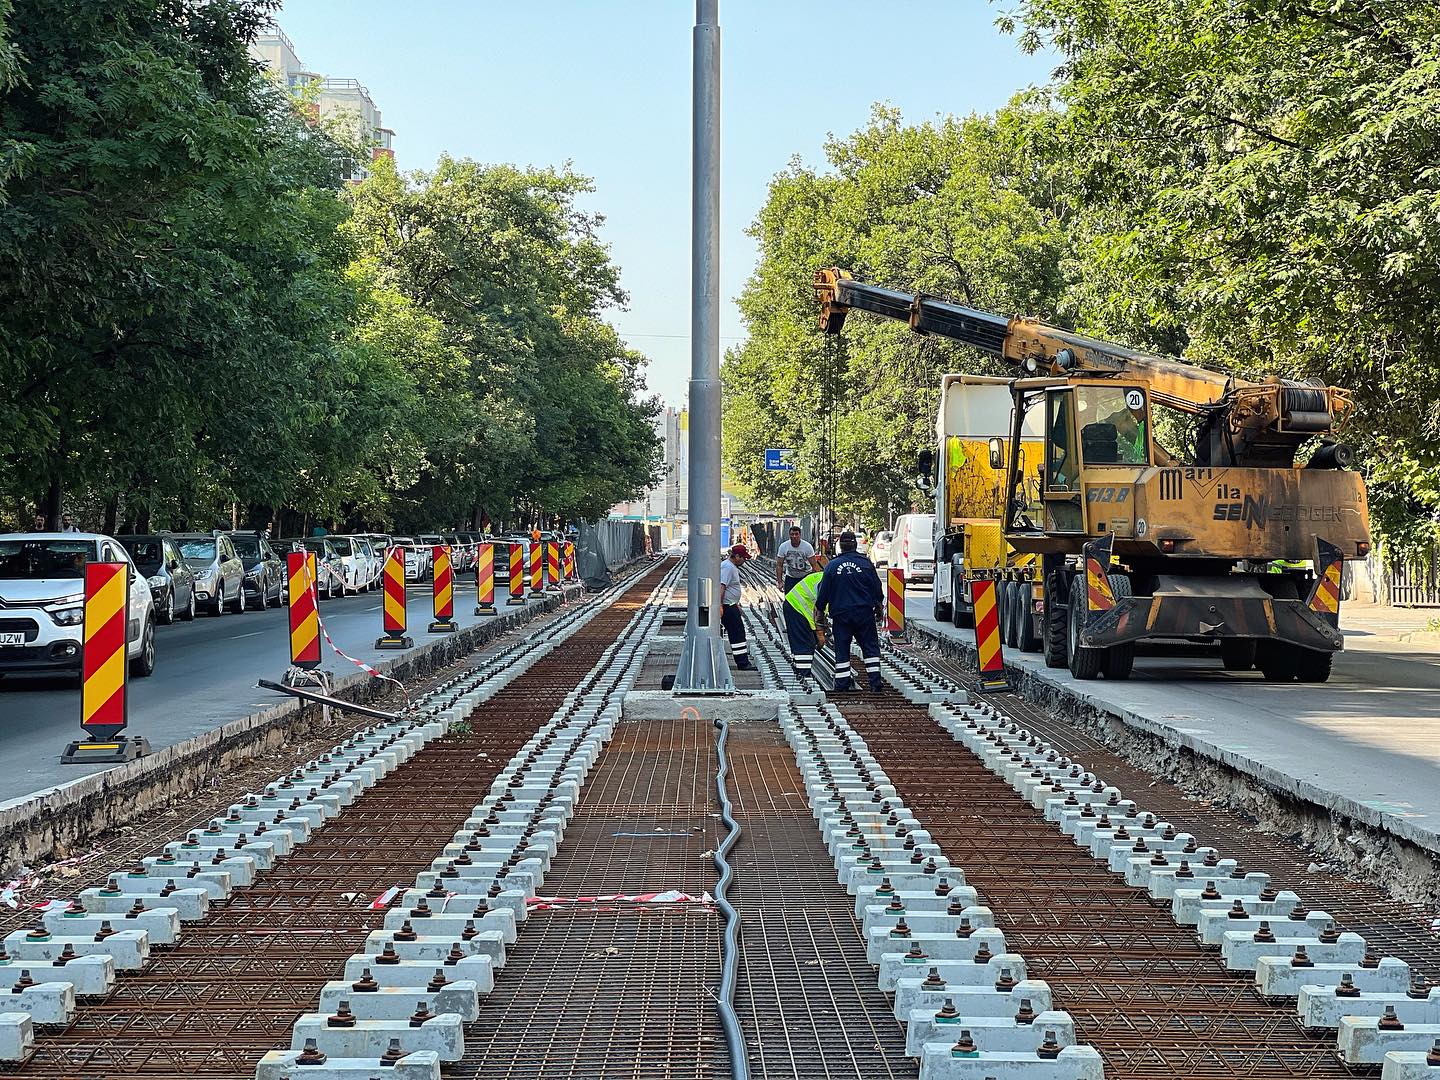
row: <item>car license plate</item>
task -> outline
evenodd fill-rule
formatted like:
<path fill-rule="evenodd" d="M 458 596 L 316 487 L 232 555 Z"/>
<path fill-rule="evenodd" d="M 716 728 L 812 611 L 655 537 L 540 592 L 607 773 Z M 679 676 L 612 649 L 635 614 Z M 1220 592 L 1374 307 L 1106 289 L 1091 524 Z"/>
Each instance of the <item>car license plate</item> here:
<path fill-rule="evenodd" d="M 0 634 L 0 646 L 22 646 L 25 642 L 25 637 L 23 632 L 6 632 Z"/>

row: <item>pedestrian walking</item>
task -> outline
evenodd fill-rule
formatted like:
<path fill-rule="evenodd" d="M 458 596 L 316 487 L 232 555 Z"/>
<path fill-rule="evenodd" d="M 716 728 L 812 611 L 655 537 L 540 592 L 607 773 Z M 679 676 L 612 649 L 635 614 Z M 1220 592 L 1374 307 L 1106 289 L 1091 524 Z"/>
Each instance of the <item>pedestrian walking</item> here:
<path fill-rule="evenodd" d="M 793 662 L 800 677 L 809 679 L 811 673 L 814 653 L 817 647 L 824 644 L 824 634 L 818 623 L 816 607 L 818 589 L 823 576 L 822 572 L 816 571 L 799 580 L 786 594 L 783 608 L 786 630 Z"/>
<path fill-rule="evenodd" d="M 721 588 L 721 623 L 730 641 L 731 651 L 738 669 L 747 671 L 751 668 L 745 630 L 739 607 L 742 591 L 740 577 L 740 566 L 751 557 L 748 549 L 738 543 L 730 549 L 728 558 L 721 564 L 719 577 Z"/>
<path fill-rule="evenodd" d="M 875 566 L 868 557 L 857 551 L 857 539 L 854 532 L 847 530 L 839 536 L 840 553 L 825 566 L 816 596 L 817 616 L 822 617 L 829 609 L 835 658 L 834 689 L 839 693 L 853 690 L 850 650 L 852 638 L 860 645 L 871 691 L 882 690 L 880 650 L 876 621 L 883 609 L 884 597 Z"/>
<path fill-rule="evenodd" d="M 802 532 L 798 526 L 792 526 L 789 531 L 789 539 L 778 546 L 776 562 L 776 574 L 777 586 L 787 595 L 796 583 L 812 572 L 822 570 L 822 565 L 813 547 L 802 538 Z"/>

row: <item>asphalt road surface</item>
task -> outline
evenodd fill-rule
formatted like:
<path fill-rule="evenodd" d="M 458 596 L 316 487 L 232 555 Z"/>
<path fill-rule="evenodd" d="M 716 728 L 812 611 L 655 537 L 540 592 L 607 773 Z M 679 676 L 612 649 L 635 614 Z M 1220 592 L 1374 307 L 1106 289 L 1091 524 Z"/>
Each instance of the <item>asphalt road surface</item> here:
<path fill-rule="evenodd" d="M 287 609 L 271 609 L 217 617 L 199 616 L 193 621 L 157 627 L 157 667 L 152 677 L 129 680 L 129 732 L 147 737 L 153 749 L 160 749 L 282 701 L 281 696 L 256 687 L 259 677 L 279 680 L 289 665 Z M 0 751 L 6 768 L 0 772 L 0 803 L 100 770 L 99 766 L 61 766 L 58 759 L 66 744 L 81 735 L 79 686 L 76 677 L 44 677 L 7 674 L 0 682 Z M 381 634 L 380 591 L 320 601 L 320 616 L 336 644 L 351 656 L 369 662 L 394 658 L 404 653 L 375 650 L 374 641 Z M 429 582 L 410 586 L 407 625 L 417 647 L 434 638 L 427 632 L 432 606 Z M 475 584 L 456 579 L 455 620 L 462 628 L 484 620 L 474 616 Z M 322 644 L 323 667 L 340 677 L 358 670 Z M 509 592 L 496 584 L 496 605 L 503 613 Z"/>
<path fill-rule="evenodd" d="M 1342 604 L 1343 651 L 1336 657 L 1331 678 L 1326 684 L 1267 683 L 1258 671 L 1235 673 L 1223 671 L 1217 654 L 1182 657 L 1137 655 L 1132 679 L 1118 682 L 1074 680 L 1066 669 L 1047 669 L 1040 655 L 1005 650 L 1006 661 L 1021 665 L 1103 705 L 1130 712 L 1153 724 L 1210 747 L 1227 761 L 1244 761 L 1248 772 L 1282 776 L 1317 792 L 1337 795 L 1404 822 L 1405 826 L 1440 838 L 1440 647 L 1401 641 L 1386 622 L 1404 617 L 1373 608 L 1364 618 L 1348 617 Z M 932 593 L 928 587 L 907 594 L 907 618 L 971 643 L 975 632 L 932 621 Z"/>

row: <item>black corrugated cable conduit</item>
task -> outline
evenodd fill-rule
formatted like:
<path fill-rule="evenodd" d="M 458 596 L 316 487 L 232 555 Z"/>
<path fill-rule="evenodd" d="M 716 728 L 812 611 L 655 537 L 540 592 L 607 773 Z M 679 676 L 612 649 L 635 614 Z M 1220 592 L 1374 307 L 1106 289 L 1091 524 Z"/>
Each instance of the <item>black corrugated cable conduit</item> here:
<path fill-rule="evenodd" d="M 726 891 L 733 874 L 727 856 L 741 836 L 741 827 L 734 818 L 726 784 L 729 767 L 726 747 L 728 736 L 728 720 L 716 718 L 718 763 L 716 783 L 721 819 L 728 832 L 717 848 L 714 859 L 719 875 L 715 890 L 715 899 L 724 920 L 724 933 L 722 945 L 722 975 L 717 1004 L 720 1022 L 724 1031 L 731 1065 L 730 1074 L 733 1080 L 749 1080 L 748 1056 L 734 1005 L 734 997 L 738 974 L 740 916 L 727 897 Z"/>

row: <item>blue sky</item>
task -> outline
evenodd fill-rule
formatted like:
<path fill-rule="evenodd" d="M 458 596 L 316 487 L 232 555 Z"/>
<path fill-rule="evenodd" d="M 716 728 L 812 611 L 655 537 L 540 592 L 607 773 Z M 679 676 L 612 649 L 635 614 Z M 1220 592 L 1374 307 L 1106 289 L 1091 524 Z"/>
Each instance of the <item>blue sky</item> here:
<path fill-rule="evenodd" d="M 604 232 L 631 298 L 628 310 L 611 314 L 626 341 L 652 358 L 649 386 L 673 404 L 682 401 L 689 370 L 689 282 L 690 42 L 694 5 L 686 0 L 286 0 L 278 20 L 310 70 L 364 82 L 395 134 L 396 159 L 402 169 L 428 168 L 442 152 L 483 161 L 546 165 L 570 162 L 597 185 L 588 207 L 606 214 Z M 994 109 L 1019 89 L 1047 81 L 1050 60 L 1024 55 L 992 26 L 998 8 L 980 0 L 833 0 L 826 4 L 785 0 L 720 0 L 723 48 L 722 348 L 739 342 L 744 329 L 733 303 L 754 263 L 754 245 L 743 232 L 765 200 L 767 182 L 795 155 L 818 165 L 827 133 L 845 134 L 862 125 L 877 100 L 897 105 L 910 120 Z"/>

